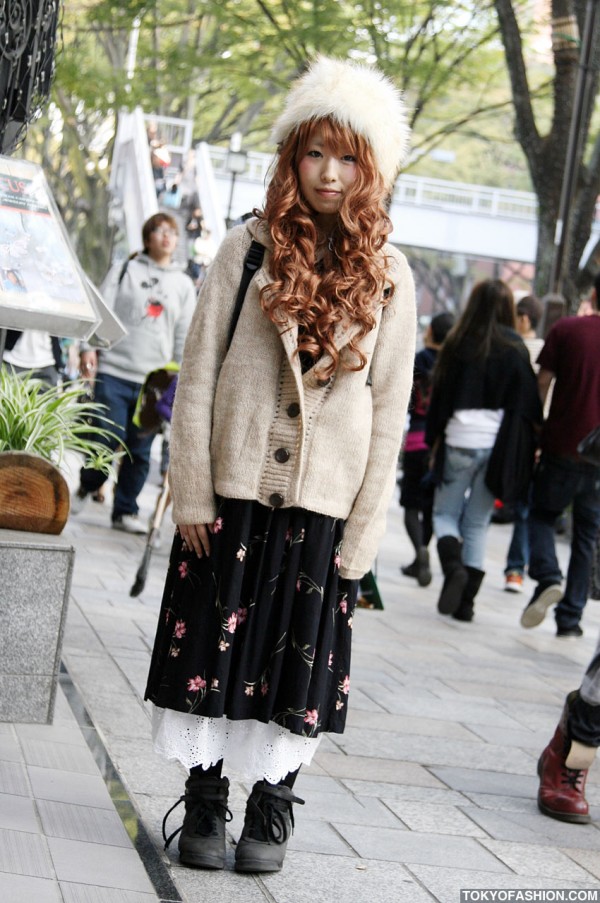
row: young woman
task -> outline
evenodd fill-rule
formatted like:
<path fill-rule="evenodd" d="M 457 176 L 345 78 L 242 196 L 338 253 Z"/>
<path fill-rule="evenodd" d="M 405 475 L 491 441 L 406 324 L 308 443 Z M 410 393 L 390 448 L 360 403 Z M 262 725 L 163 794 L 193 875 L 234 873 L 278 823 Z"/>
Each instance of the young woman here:
<path fill-rule="evenodd" d="M 179 841 L 180 862 L 200 868 L 224 868 L 228 785 L 223 766 L 257 782 L 248 801 L 243 831 L 236 848 L 236 869 L 245 873 L 280 870 L 292 822 L 293 783 L 300 766 L 311 761 L 323 731 L 343 732 L 348 702 L 352 621 L 360 576 L 369 570 L 384 528 L 411 383 L 416 323 L 412 278 L 404 257 L 385 241 L 392 227 L 383 206 L 406 151 L 408 134 L 403 105 L 394 87 L 377 71 L 321 57 L 293 87 L 273 133 L 279 149 L 263 212 L 228 233 L 208 271 L 186 345 L 173 412 L 170 472 L 176 531 L 146 695 L 154 703 L 155 748 L 191 769 L 184 796 L 186 813 Z M 229 348 L 230 321 L 246 255 L 253 239 L 264 247 L 264 262 L 250 283 Z"/>
<path fill-rule="evenodd" d="M 514 518 L 512 536 L 508 551 L 505 570 L 505 591 L 518 594 L 524 590 L 524 577 L 529 558 L 528 523 L 529 506 L 527 501 L 516 503 L 513 507 Z M 536 362 L 545 341 L 537 335 L 537 328 L 543 316 L 543 303 L 531 294 L 520 299 L 516 306 L 516 330 L 521 337 L 528 351 L 534 372 L 537 374 L 539 367 Z"/>
<path fill-rule="evenodd" d="M 434 488 L 429 467 L 430 450 L 425 441 L 425 423 L 431 388 L 432 373 L 439 350 L 446 336 L 454 324 L 454 315 L 446 311 L 433 317 L 426 330 L 423 339 L 424 347 L 415 355 L 413 387 L 409 409 L 409 422 L 405 438 L 402 459 L 402 478 L 400 482 L 400 504 L 404 509 L 404 522 L 407 533 L 415 551 L 415 559 L 410 565 L 400 567 L 403 574 L 415 578 L 420 586 L 429 586 L 432 578 L 430 566 L 428 546 L 433 534 L 433 506 Z"/>
<path fill-rule="evenodd" d="M 515 486 L 507 486 L 503 501 L 510 501 L 528 491 L 533 462 L 534 428 L 542 416 L 535 377 L 525 345 L 515 330 L 515 310 L 512 292 L 502 280 L 485 280 L 474 287 L 460 320 L 449 334 L 439 354 L 434 371 L 432 396 L 427 416 L 426 442 L 434 450 L 439 481 L 434 498 L 433 520 L 440 560 L 445 579 L 438 602 L 438 611 L 463 621 L 472 621 L 474 601 L 482 582 L 486 535 L 496 495 L 492 490 L 507 471 Z M 523 459 L 507 467 L 507 455 L 513 454 L 517 448 Z"/>

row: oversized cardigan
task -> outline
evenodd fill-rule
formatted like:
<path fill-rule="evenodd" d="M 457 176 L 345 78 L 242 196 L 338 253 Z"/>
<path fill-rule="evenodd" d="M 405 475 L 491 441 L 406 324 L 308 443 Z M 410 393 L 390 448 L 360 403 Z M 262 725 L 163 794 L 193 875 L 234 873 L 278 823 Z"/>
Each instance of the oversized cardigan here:
<path fill-rule="evenodd" d="M 326 354 L 303 375 L 297 349 L 298 327 L 292 322 L 277 326 L 262 312 L 258 291 L 273 280 L 269 274 L 271 239 L 265 227 L 254 219 L 229 231 L 208 271 L 187 338 L 173 410 L 170 469 L 175 524 L 213 523 L 219 497 L 255 500 L 269 507 L 295 506 L 346 521 L 339 573 L 348 578 L 360 578 L 371 566 L 385 527 L 386 509 L 393 490 L 397 460 L 412 382 L 416 324 L 413 278 L 403 255 L 390 245 L 385 245 L 391 291 L 385 307 L 375 298 L 376 326 L 360 343 L 368 365 L 356 373 L 339 368 L 331 379 L 323 378 L 323 367 L 331 360 Z M 266 246 L 263 264 L 250 283 L 229 352 L 227 348 L 228 332 L 246 253 L 253 236 Z M 357 327 L 337 325 L 335 344 L 341 351 Z"/>

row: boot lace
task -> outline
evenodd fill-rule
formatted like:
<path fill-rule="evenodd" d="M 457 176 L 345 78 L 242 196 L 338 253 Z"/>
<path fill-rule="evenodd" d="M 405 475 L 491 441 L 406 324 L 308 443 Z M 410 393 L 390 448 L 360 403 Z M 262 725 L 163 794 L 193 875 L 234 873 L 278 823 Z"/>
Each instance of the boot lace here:
<path fill-rule="evenodd" d="M 561 779 L 562 783 L 575 790 L 581 792 L 584 778 L 586 773 L 585 770 L 577 769 L 571 769 L 564 766 L 561 770 Z"/>
<path fill-rule="evenodd" d="M 170 815 L 182 802 L 190 804 L 185 813 L 189 818 L 193 833 L 203 836 L 211 836 L 216 819 L 219 818 L 229 823 L 234 817 L 226 804 L 221 799 L 198 798 L 197 795 L 186 792 L 177 801 L 165 814 L 162 824 L 162 834 L 164 842 L 164 851 L 168 848 L 171 842 L 184 829 L 184 823 L 167 837 L 166 832 L 166 824 Z"/>
<path fill-rule="evenodd" d="M 273 795 L 267 791 L 258 794 L 249 800 L 251 807 L 247 817 L 249 818 L 248 835 L 257 840 L 270 843 L 281 844 L 285 843 L 288 839 L 295 826 L 292 803 L 304 804 L 304 801 L 290 793 L 288 799 Z"/>

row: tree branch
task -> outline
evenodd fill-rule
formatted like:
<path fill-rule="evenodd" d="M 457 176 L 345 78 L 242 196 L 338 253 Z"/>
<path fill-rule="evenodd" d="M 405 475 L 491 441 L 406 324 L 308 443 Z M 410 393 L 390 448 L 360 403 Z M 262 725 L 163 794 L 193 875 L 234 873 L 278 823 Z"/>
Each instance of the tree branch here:
<path fill-rule="evenodd" d="M 529 161 L 531 167 L 541 152 L 541 141 L 533 111 L 527 74 L 524 60 L 521 35 L 511 0 L 494 0 L 499 22 L 501 35 L 505 50 L 506 63 L 509 73 L 515 110 L 517 137 Z"/>

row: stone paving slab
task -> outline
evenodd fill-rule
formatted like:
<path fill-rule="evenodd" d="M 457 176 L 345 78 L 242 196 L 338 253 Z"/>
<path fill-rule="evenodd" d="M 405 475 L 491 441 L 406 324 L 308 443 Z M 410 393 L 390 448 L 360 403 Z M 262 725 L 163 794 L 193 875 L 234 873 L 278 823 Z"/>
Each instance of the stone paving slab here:
<path fill-rule="evenodd" d="M 376 827 L 361 828 L 355 825 L 335 825 L 342 836 L 361 858 L 384 860 L 406 864 L 425 864 L 447 867 L 460 862 L 462 868 L 477 870 L 485 870 L 491 873 L 508 871 L 508 867 L 476 840 L 470 837 L 445 835 L 434 833 L 419 833 L 410 831 Z"/>
<path fill-rule="evenodd" d="M 563 852 L 576 862 L 582 866 L 586 871 L 600 880 L 600 850 L 591 851 L 578 849 L 567 848 L 563 848 Z"/>
<path fill-rule="evenodd" d="M 60 882 L 60 889 L 65 903 L 156 903 L 155 895 L 126 890 L 100 887 L 95 887 L 88 884 L 75 884 L 67 882 Z"/>
<path fill-rule="evenodd" d="M 31 833 L 36 833 L 39 828 L 38 818 L 36 809 L 32 800 L 24 796 L 19 796 L 1 792 L 0 795 L 0 829 L 23 831 Z"/>
<path fill-rule="evenodd" d="M 0 889 L 5 900 L 11 903 L 56 903 L 64 903 L 58 883 L 50 878 L 39 878 L 14 874 L 5 874 L 0 874 Z"/>
<path fill-rule="evenodd" d="M 331 901 L 338 903 L 399 903 L 430 903 L 431 897 L 425 888 L 410 875 L 409 870 L 397 863 L 386 863 L 365 859 L 357 860 L 301 854 L 292 854 L 286 864 L 286 873 L 262 878 L 264 885 L 276 903 L 312 903 L 316 900 Z"/>
<path fill-rule="evenodd" d="M 470 808 L 462 810 L 457 806 L 448 805 L 444 806 L 434 803 L 399 800 L 386 800 L 386 804 L 409 830 L 419 833 L 429 833 L 482 838 L 487 836 L 485 831 L 469 817 Z"/>
<path fill-rule="evenodd" d="M 98 808 L 112 809 L 113 804 L 107 791 L 105 783 L 98 771 L 93 775 L 75 774 L 51 769 L 30 767 L 28 771 L 34 798 L 41 800 L 51 800 Z"/>
<path fill-rule="evenodd" d="M 38 800 L 37 805 L 45 835 L 73 840 L 79 840 L 92 843 L 128 847 L 131 843 L 121 820 L 114 809 L 95 808 L 69 803 Z"/>
<path fill-rule="evenodd" d="M 544 878 L 529 878 L 525 881 L 523 877 L 507 871 L 502 874 L 465 870 L 459 862 L 454 868 L 438 868 L 420 865 L 412 865 L 409 870 L 427 887 L 433 898 L 440 903 L 458 903 L 461 889 L 486 889 L 539 890 L 551 888 L 556 889 L 573 889 L 573 882 L 554 879 L 551 884 Z M 576 885 L 580 889 L 596 887 L 596 882 L 592 879 L 588 882 Z"/>
<path fill-rule="evenodd" d="M 428 804 L 432 803 L 439 807 L 465 804 L 468 798 L 464 794 L 448 789 L 425 787 L 414 784 L 395 784 L 350 780 L 343 780 L 344 785 L 352 792 L 363 796 L 372 795 L 387 803 L 398 800 Z"/>
<path fill-rule="evenodd" d="M 363 780 L 368 776 L 374 781 L 388 782 L 392 784 L 408 784 L 413 786 L 444 787 L 443 783 L 436 778 L 424 767 L 415 763 L 382 758 L 338 755 L 323 753 L 317 753 L 316 760 L 319 765 L 338 780 L 352 778 Z"/>
<path fill-rule="evenodd" d="M 512 730 L 486 725 L 467 725 L 470 732 L 487 743 L 497 745 L 507 745 L 513 748 L 517 747 L 528 750 L 537 758 L 540 752 L 545 746 L 550 738 L 550 731 L 542 728 L 536 731 L 524 729 Z"/>
<path fill-rule="evenodd" d="M 39 878 L 52 878 L 54 874 L 45 839 L 37 834 L 9 829 L 0 829 L 0 873 L 4 872 Z"/>
<path fill-rule="evenodd" d="M 152 894 L 154 890 L 149 878 L 140 865 L 138 853 L 132 847 L 124 848 L 96 843 L 90 843 L 48 836 L 47 841 L 54 869 L 59 882 L 64 882 L 96 885 L 102 887 L 134 891 Z"/>
<path fill-rule="evenodd" d="M 481 841 L 483 845 L 509 867 L 513 872 L 526 878 L 544 878 L 550 887 L 555 880 L 572 881 L 574 886 L 580 885 L 588 880 L 589 874 L 561 851 L 553 847 L 539 844 L 535 845 L 526 843 L 506 842 L 488 839 Z"/>
<path fill-rule="evenodd" d="M 91 505 L 65 528 L 77 551 L 63 657 L 77 693 L 94 726 L 73 731 L 74 715 L 60 692 L 51 742 L 38 725 L 0 725 L 0 900 L 12 903 L 149 903 L 160 898 L 150 878 L 165 868 L 182 903 L 367 903 L 458 903 L 460 888 L 596 888 L 600 875 L 600 762 L 591 769 L 587 788 L 596 821 L 588 826 L 562 824 L 537 812 L 536 759 L 553 731 L 566 692 L 578 684 L 600 627 L 600 606 L 590 603 L 584 617 L 585 638 L 568 644 L 555 639 L 552 618 L 533 631 L 522 631 L 517 621 L 527 597 L 513 598 L 503 592 L 502 571 L 511 528 L 492 526 L 489 536 L 485 579 L 472 625 L 440 616 L 435 608 L 442 577 L 432 548 L 433 583 L 424 589 L 399 573 L 399 564 L 411 560 L 400 509 L 392 504 L 377 567 L 385 610 L 356 612 L 349 719 L 346 734 L 324 737 L 312 766 L 301 773 L 295 788 L 307 805 L 296 809 L 296 827 L 281 874 L 258 877 L 233 873 L 235 842 L 241 830 L 248 785 L 232 777 L 230 800 L 234 818 L 228 826 L 227 867 L 221 874 L 189 870 L 178 865 L 176 841 L 165 854 L 160 837 L 162 816 L 181 794 L 186 773 L 178 763 L 161 761 L 151 749 L 150 708 L 142 699 L 170 542 L 167 525 L 162 548 L 154 554 L 145 590 L 138 598 L 128 596 L 143 549 L 143 540 L 108 529 L 108 506 Z M 116 811 L 139 839 L 144 832 L 155 857 L 147 870 L 116 820 Z M 150 481 L 142 495 L 143 515 L 149 512 L 159 489 Z M 111 798 L 106 787 L 113 765 L 123 785 Z M 92 769 L 86 743 L 96 734 L 104 753 L 95 745 Z M 564 564 L 568 549 L 560 542 L 559 557 Z"/>
<path fill-rule="evenodd" d="M 528 751 L 489 744 L 483 745 L 479 743 L 429 737 L 410 736 L 388 732 L 379 732 L 377 738 L 378 754 L 385 759 L 402 759 L 421 763 L 426 766 L 435 767 L 448 761 L 469 762 L 470 769 L 483 770 L 491 769 L 506 770 L 514 774 L 530 774 L 538 759 Z M 349 756 L 366 756 L 372 749 L 372 738 L 359 728 L 349 728 L 338 742 L 341 749 Z"/>
<path fill-rule="evenodd" d="M 491 838 L 508 841 L 519 840 L 525 843 L 553 844 L 558 847 L 576 845 L 579 849 L 600 850 L 600 831 L 594 824 L 577 825 L 552 819 L 545 819 L 543 824 L 539 825 L 539 814 L 534 806 L 523 811 L 508 813 L 488 810 L 482 812 L 470 809 L 472 819 L 485 829 Z"/>

